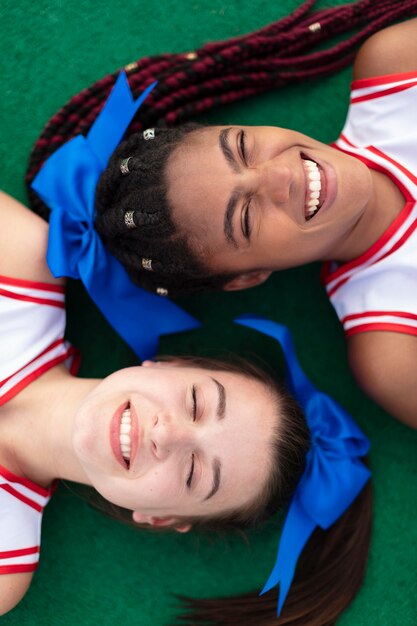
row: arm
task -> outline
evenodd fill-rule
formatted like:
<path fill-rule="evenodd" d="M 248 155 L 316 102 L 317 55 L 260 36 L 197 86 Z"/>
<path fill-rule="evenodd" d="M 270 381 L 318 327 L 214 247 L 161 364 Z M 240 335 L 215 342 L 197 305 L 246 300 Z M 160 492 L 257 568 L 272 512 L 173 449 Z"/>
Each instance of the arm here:
<path fill-rule="evenodd" d="M 5 574 L 0 576 L 0 616 L 3 615 L 14 608 L 24 596 L 30 584 L 33 575 L 32 572 L 24 572 L 26 573 Z"/>
<path fill-rule="evenodd" d="M 348 353 L 350 365 L 358 383 L 368 395 L 385 409 L 390 414 L 409 426 L 417 429 L 417 337 L 405 334 L 385 331 L 372 331 L 354 335 L 348 339 Z"/>
<path fill-rule="evenodd" d="M 55 283 L 61 282 L 53 278 L 46 263 L 46 255 L 48 231 L 48 224 L 17 201 L 0 191 L 0 274 L 10 277 L 42 282 Z"/>
<path fill-rule="evenodd" d="M 408 21 L 383 29 L 372 36 L 363 44 L 359 51 L 355 61 L 353 75 L 354 79 L 369 78 L 393 73 L 413 71 L 417 70 L 417 17 Z"/>

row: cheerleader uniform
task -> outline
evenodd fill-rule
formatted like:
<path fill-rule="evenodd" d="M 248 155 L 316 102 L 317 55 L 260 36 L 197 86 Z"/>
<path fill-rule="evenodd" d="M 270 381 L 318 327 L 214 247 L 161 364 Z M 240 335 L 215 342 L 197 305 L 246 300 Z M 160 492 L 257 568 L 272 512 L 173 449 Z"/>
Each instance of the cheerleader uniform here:
<path fill-rule="evenodd" d="M 392 179 L 404 196 L 404 207 L 392 224 L 370 248 L 357 258 L 345 264 L 329 262 L 324 265 L 323 278 L 326 289 L 347 336 L 372 330 L 399 332 L 417 336 L 417 117 L 417 71 L 353 81 L 350 105 L 345 126 L 341 135 L 334 146 L 344 152 L 360 159 L 370 168 L 384 173 Z"/>
<path fill-rule="evenodd" d="M 65 321 L 64 292 L 63 287 L 51 284 L 28 281 L 0 276 L 0 406 L 4 405 L 28 385 L 57 364 L 65 362 L 71 373 L 75 373 L 79 363 L 78 352 L 64 340 Z M 38 564 L 39 556 L 42 513 L 54 489 L 54 485 L 46 489 L 27 479 L 15 475 L 6 468 L 0 465 L 0 574 L 5 574 L 34 571 Z"/>

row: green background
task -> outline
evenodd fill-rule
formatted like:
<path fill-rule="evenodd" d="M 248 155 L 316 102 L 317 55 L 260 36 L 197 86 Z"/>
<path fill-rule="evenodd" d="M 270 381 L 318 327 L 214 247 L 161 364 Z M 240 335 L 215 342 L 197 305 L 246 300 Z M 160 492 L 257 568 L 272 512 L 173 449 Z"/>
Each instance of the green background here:
<path fill-rule="evenodd" d="M 392 419 L 361 393 L 348 370 L 343 333 L 320 284 L 318 264 L 274 275 L 264 286 L 246 292 L 182 299 L 182 304 L 204 322 L 204 330 L 162 339 L 160 352 L 215 353 L 221 348 L 259 354 L 270 364 L 279 359 L 277 348 L 257 334 L 232 327 L 232 317 L 244 312 L 257 312 L 290 325 L 302 364 L 314 382 L 344 405 L 371 438 L 375 496 L 375 518 L 369 565 L 363 589 L 339 622 L 345 626 L 416 625 L 415 599 L 417 592 L 417 545 L 416 434 Z M 275 2 L 240 0 L 181 0 L 153 3 L 137 0 L 126 2 L 1 0 L 0 68 L 1 86 L 0 111 L 0 187 L 25 203 L 24 175 L 30 150 L 45 123 L 71 96 L 100 77 L 148 54 L 190 51 L 209 41 L 243 34 L 282 17 L 299 4 L 298 0 Z M 45 510 L 41 562 L 28 594 L 13 612 L 2 619 L 2 624 L 34 625 L 113 624 L 163 625 L 175 613 L 174 593 L 211 596 L 260 588 L 274 562 L 277 533 L 273 523 L 249 535 L 249 543 L 238 537 L 213 538 L 192 533 L 187 536 L 157 535 L 135 531 L 105 518 L 61 487 Z M 227 123 L 266 124 L 293 127 L 323 141 L 332 141 L 342 127 L 348 99 L 350 69 L 316 83 L 299 85 L 214 112 L 205 119 Z M 78 285 L 69 285 L 69 337 L 85 354 L 80 375 L 103 376 L 115 369 L 136 362 L 132 354 L 112 332 Z M 318 2 L 319 7 L 339 4 Z"/>

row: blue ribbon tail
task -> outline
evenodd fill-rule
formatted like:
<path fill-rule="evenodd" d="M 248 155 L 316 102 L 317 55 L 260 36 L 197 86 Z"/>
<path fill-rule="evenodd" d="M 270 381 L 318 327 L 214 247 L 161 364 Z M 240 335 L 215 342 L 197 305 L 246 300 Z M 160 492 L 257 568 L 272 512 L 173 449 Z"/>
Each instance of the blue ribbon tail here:
<path fill-rule="evenodd" d="M 315 523 L 306 513 L 302 505 L 295 495 L 289 508 L 282 532 L 279 545 L 276 562 L 272 571 L 260 595 L 264 594 L 279 584 L 279 591 L 277 611 L 277 616 L 279 616 L 286 599 L 292 583 L 298 559 L 305 545 L 316 527 Z"/>
<path fill-rule="evenodd" d="M 155 355 L 160 335 L 194 329 L 200 326 L 198 321 L 171 301 L 150 293 L 137 286 L 133 288 L 124 268 L 114 256 L 104 255 L 100 259 L 97 255 L 95 263 L 90 267 L 88 258 L 83 268 L 83 259 L 80 260 L 79 273 L 90 296 L 116 331 L 128 344 L 141 360 L 151 358 Z M 111 285 L 111 297 L 109 297 L 109 285 Z"/>
<path fill-rule="evenodd" d="M 304 373 L 298 361 L 290 333 L 286 326 L 277 323 L 259 316 L 249 315 L 242 315 L 235 319 L 236 323 L 249 327 L 262 333 L 270 336 L 278 341 L 283 349 L 286 361 L 286 376 L 289 389 L 296 396 L 298 401 L 304 406 L 310 397 L 316 393 L 316 388 L 308 379 Z"/>

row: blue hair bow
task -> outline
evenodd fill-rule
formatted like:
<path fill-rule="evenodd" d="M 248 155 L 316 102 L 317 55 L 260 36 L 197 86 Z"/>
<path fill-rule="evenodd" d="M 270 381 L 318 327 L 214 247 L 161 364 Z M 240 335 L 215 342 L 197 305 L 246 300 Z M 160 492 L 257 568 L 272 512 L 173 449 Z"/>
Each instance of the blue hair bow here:
<path fill-rule="evenodd" d="M 141 359 L 149 358 L 156 352 L 159 335 L 191 329 L 200 326 L 196 320 L 172 302 L 147 292 L 134 284 L 119 261 L 106 250 L 94 226 L 95 192 L 99 178 L 136 112 L 156 83 L 149 86 L 135 102 L 131 94 L 126 75 L 122 72 L 102 110 L 86 136 L 78 135 L 58 149 L 45 163 L 33 182 L 32 187 L 51 210 L 48 245 L 47 260 L 50 269 L 55 278 L 64 276 L 82 280 L 90 296 L 110 323 Z"/>
<path fill-rule="evenodd" d="M 315 528 L 319 527 L 325 530 L 335 523 L 351 504 L 363 488 L 370 477 L 370 472 L 360 459 L 368 453 L 370 443 L 345 410 L 327 395 L 316 389 L 304 374 L 298 362 L 289 330 L 284 326 L 262 318 L 242 316 L 235 321 L 272 337 L 280 343 L 286 359 L 288 387 L 304 410 L 306 418 L 311 434 L 311 447 L 307 455 L 306 467 L 291 501 L 285 520 L 274 567 L 260 595 L 280 584 L 277 616 L 281 611 L 292 582 L 298 558 Z"/>

